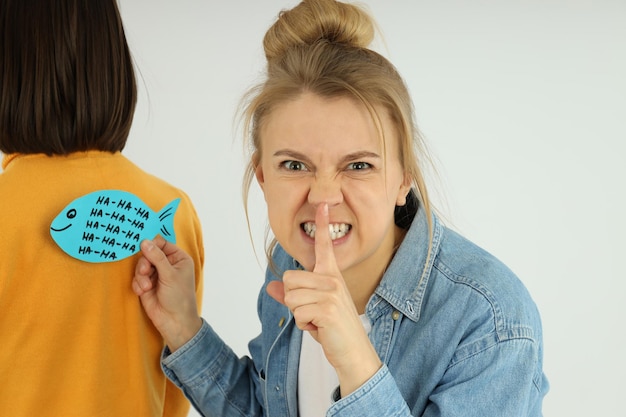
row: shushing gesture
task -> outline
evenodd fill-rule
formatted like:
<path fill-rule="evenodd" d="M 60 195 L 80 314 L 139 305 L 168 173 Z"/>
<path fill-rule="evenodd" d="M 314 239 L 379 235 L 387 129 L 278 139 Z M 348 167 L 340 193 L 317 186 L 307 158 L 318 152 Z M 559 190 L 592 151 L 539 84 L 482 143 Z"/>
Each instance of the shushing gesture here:
<path fill-rule="evenodd" d="M 296 325 L 301 329 L 309 332 L 316 341 L 321 344 L 328 361 L 335 369 L 339 378 L 341 393 L 343 397 L 354 391 L 370 378 L 381 367 L 381 362 L 364 329 L 353 301 L 337 264 L 329 231 L 329 223 L 328 204 L 318 204 L 315 220 L 316 225 L 315 242 L 315 264 L 313 271 L 291 270 L 284 273 L 282 282 L 274 281 L 268 284 L 267 291 L 269 295 L 289 308 L 293 313 Z"/>
<path fill-rule="evenodd" d="M 198 314 L 195 293 L 194 263 L 191 257 L 175 245 L 166 241 L 158 235 L 153 241 L 145 240 L 141 243 L 142 256 L 137 263 L 132 284 L 133 291 L 138 295 L 146 312 L 172 352 L 176 350 L 192 338 L 200 329 L 202 322 Z"/>

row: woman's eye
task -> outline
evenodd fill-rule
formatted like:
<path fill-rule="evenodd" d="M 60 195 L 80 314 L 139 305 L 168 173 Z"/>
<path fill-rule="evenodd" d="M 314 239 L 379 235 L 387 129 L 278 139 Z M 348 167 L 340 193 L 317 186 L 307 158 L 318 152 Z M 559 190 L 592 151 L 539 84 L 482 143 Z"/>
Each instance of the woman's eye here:
<path fill-rule="evenodd" d="M 371 168 L 371 166 L 369 163 L 363 162 L 354 162 L 349 164 L 348 163 L 347 169 L 350 170 L 362 170 Z"/>
<path fill-rule="evenodd" d="M 306 171 L 307 169 L 305 165 L 302 162 L 290 160 L 291 161 L 285 161 L 281 163 L 282 167 L 288 170 L 295 171 Z"/>

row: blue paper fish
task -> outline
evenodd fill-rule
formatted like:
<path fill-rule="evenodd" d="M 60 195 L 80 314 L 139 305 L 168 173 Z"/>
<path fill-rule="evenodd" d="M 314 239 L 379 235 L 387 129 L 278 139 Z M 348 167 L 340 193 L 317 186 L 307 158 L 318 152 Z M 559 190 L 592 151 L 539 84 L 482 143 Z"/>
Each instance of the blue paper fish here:
<path fill-rule="evenodd" d="M 181 199 L 173 200 L 158 213 L 153 211 L 135 195 L 121 190 L 101 190 L 79 197 L 64 208 L 51 224 L 50 231 L 52 238 L 62 250 L 74 258 L 90 263 L 114 262 L 131 256 L 140 251 L 140 242 L 145 239 L 153 239 L 158 233 L 172 243 L 176 242 L 173 224 L 174 215 Z"/>

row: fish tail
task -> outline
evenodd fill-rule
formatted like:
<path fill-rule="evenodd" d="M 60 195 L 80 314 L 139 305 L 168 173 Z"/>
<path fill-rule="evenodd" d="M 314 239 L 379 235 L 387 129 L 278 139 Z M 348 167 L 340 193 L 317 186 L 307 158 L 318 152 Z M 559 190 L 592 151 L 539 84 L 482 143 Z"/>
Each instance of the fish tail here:
<path fill-rule="evenodd" d="M 175 244 L 176 242 L 176 237 L 174 231 L 174 215 L 177 209 L 180 202 L 180 197 L 171 202 L 161 210 L 158 214 L 160 225 L 160 232 L 163 237 L 168 241 Z"/>

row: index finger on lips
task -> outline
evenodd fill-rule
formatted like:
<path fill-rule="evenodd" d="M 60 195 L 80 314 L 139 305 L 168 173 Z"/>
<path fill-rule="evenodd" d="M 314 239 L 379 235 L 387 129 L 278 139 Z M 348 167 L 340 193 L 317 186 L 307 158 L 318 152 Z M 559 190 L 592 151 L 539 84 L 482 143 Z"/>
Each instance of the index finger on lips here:
<path fill-rule="evenodd" d="M 317 206 L 315 221 L 316 226 L 315 233 L 315 264 L 313 272 L 319 273 L 332 274 L 338 272 L 333 246 L 333 242 L 330 235 L 329 226 L 329 212 L 327 203 L 322 203 Z"/>

